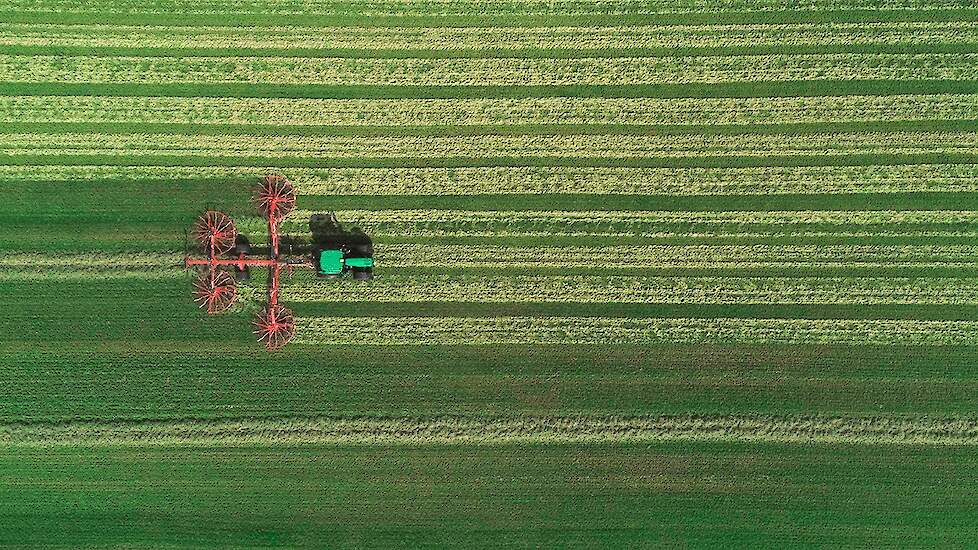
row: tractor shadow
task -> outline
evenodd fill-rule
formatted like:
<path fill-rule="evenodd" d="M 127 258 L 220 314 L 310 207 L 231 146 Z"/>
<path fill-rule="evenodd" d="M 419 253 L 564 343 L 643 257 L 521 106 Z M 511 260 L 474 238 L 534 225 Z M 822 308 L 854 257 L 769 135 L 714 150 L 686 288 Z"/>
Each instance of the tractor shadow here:
<path fill-rule="evenodd" d="M 319 213 L 310 215 L 309 226 L 313 245 L 322 248 L 346 248 L 355 253 L 364 257 L 372 257 L 373 251 L 372 239 L 359 227 L 353 227 L 349 229 L 344 228 L 336 218 L 333 212 L 325 214 Z"/>

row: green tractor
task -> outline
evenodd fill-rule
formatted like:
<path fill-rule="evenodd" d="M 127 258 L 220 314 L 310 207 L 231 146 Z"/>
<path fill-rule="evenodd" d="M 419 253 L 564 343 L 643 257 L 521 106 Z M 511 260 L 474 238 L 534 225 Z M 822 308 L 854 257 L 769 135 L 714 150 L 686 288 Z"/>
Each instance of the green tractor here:
<path fill-rule="evenodd" d="M 314 214 L 310 217 L 309 226 L 312 236 L 311 253 L 316 275 L 322 278 L 338 278 L 348 274 L 355 280 L 367 280 L 372 278 L 374 265 L 372 240 L 359 228 L 347 230 L 338 222 L 334 213 Z"/>

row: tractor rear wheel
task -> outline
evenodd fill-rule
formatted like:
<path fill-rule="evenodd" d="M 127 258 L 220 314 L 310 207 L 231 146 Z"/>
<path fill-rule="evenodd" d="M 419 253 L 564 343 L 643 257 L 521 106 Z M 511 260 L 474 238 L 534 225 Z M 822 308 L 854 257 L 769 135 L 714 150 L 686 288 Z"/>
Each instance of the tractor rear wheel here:
<path fill-rule="evenodd" d="M 289 342 L 295 333 L 295 324 L 292 312 L 281 305 L 277 304 L 267 307 L 258 313 L 253 324 L 256 328 L 255 332 L 258 342 L 265 344 L 269 350 L 279 349 Z"/>

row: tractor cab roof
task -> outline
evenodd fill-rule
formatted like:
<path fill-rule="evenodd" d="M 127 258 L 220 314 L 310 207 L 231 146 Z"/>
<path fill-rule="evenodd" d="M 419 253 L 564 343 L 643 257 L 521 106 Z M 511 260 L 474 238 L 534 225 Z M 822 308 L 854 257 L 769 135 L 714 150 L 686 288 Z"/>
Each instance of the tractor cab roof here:
<path fill-rule="evenodd" d="M 321 251 L 319 257 L 319 266 L 318 266 L 320 273 L 327 275 L 340 275 L 343 271 L 343 251 L 336 249 L 327 249 Z"/>

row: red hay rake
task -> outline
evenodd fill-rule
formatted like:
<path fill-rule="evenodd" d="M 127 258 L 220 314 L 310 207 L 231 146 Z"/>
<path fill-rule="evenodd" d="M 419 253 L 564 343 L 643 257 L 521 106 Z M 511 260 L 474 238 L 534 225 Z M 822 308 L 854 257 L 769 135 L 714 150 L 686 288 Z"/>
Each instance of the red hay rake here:
<path fill-rule="evenodd" d="M 278 175 L 270 175 L 260 179 L 255 191 L 253 200 L 260 213 L 267 218 L 270 245 L 268 258 L 250 257 L 243 251 L 229 257 L 221 257 L 236 248 L 237 232 L 234 222 L 227 214 L 213 210 L 206 210 L 193 225 L 192 236 L 208 257 L 204 258 L 186 257 L 185 262 L 186 268 L 197 267 L 198 274 L 193 286 L 194 301 L 209 314 L 219 314 L 231 307 L 237 296 L 235 276 L 228 270 L 236 268 L 241 271 L 254 267 L 269 267 L 269 281 L 267 289 L 267 302 L 262 310 L 257 313 L 253 322 L 257 339 L 270 350 L 281 348 L 295 335 L 295 324 L 292 312 L 279 303 L 279 278 L 282 268 L 290 272 L 295 265 L 305 265 L 309 262 L 291 261 L 279 255 L 279 224 L 295 207 L 295 189 L 287 179 Z"/>

